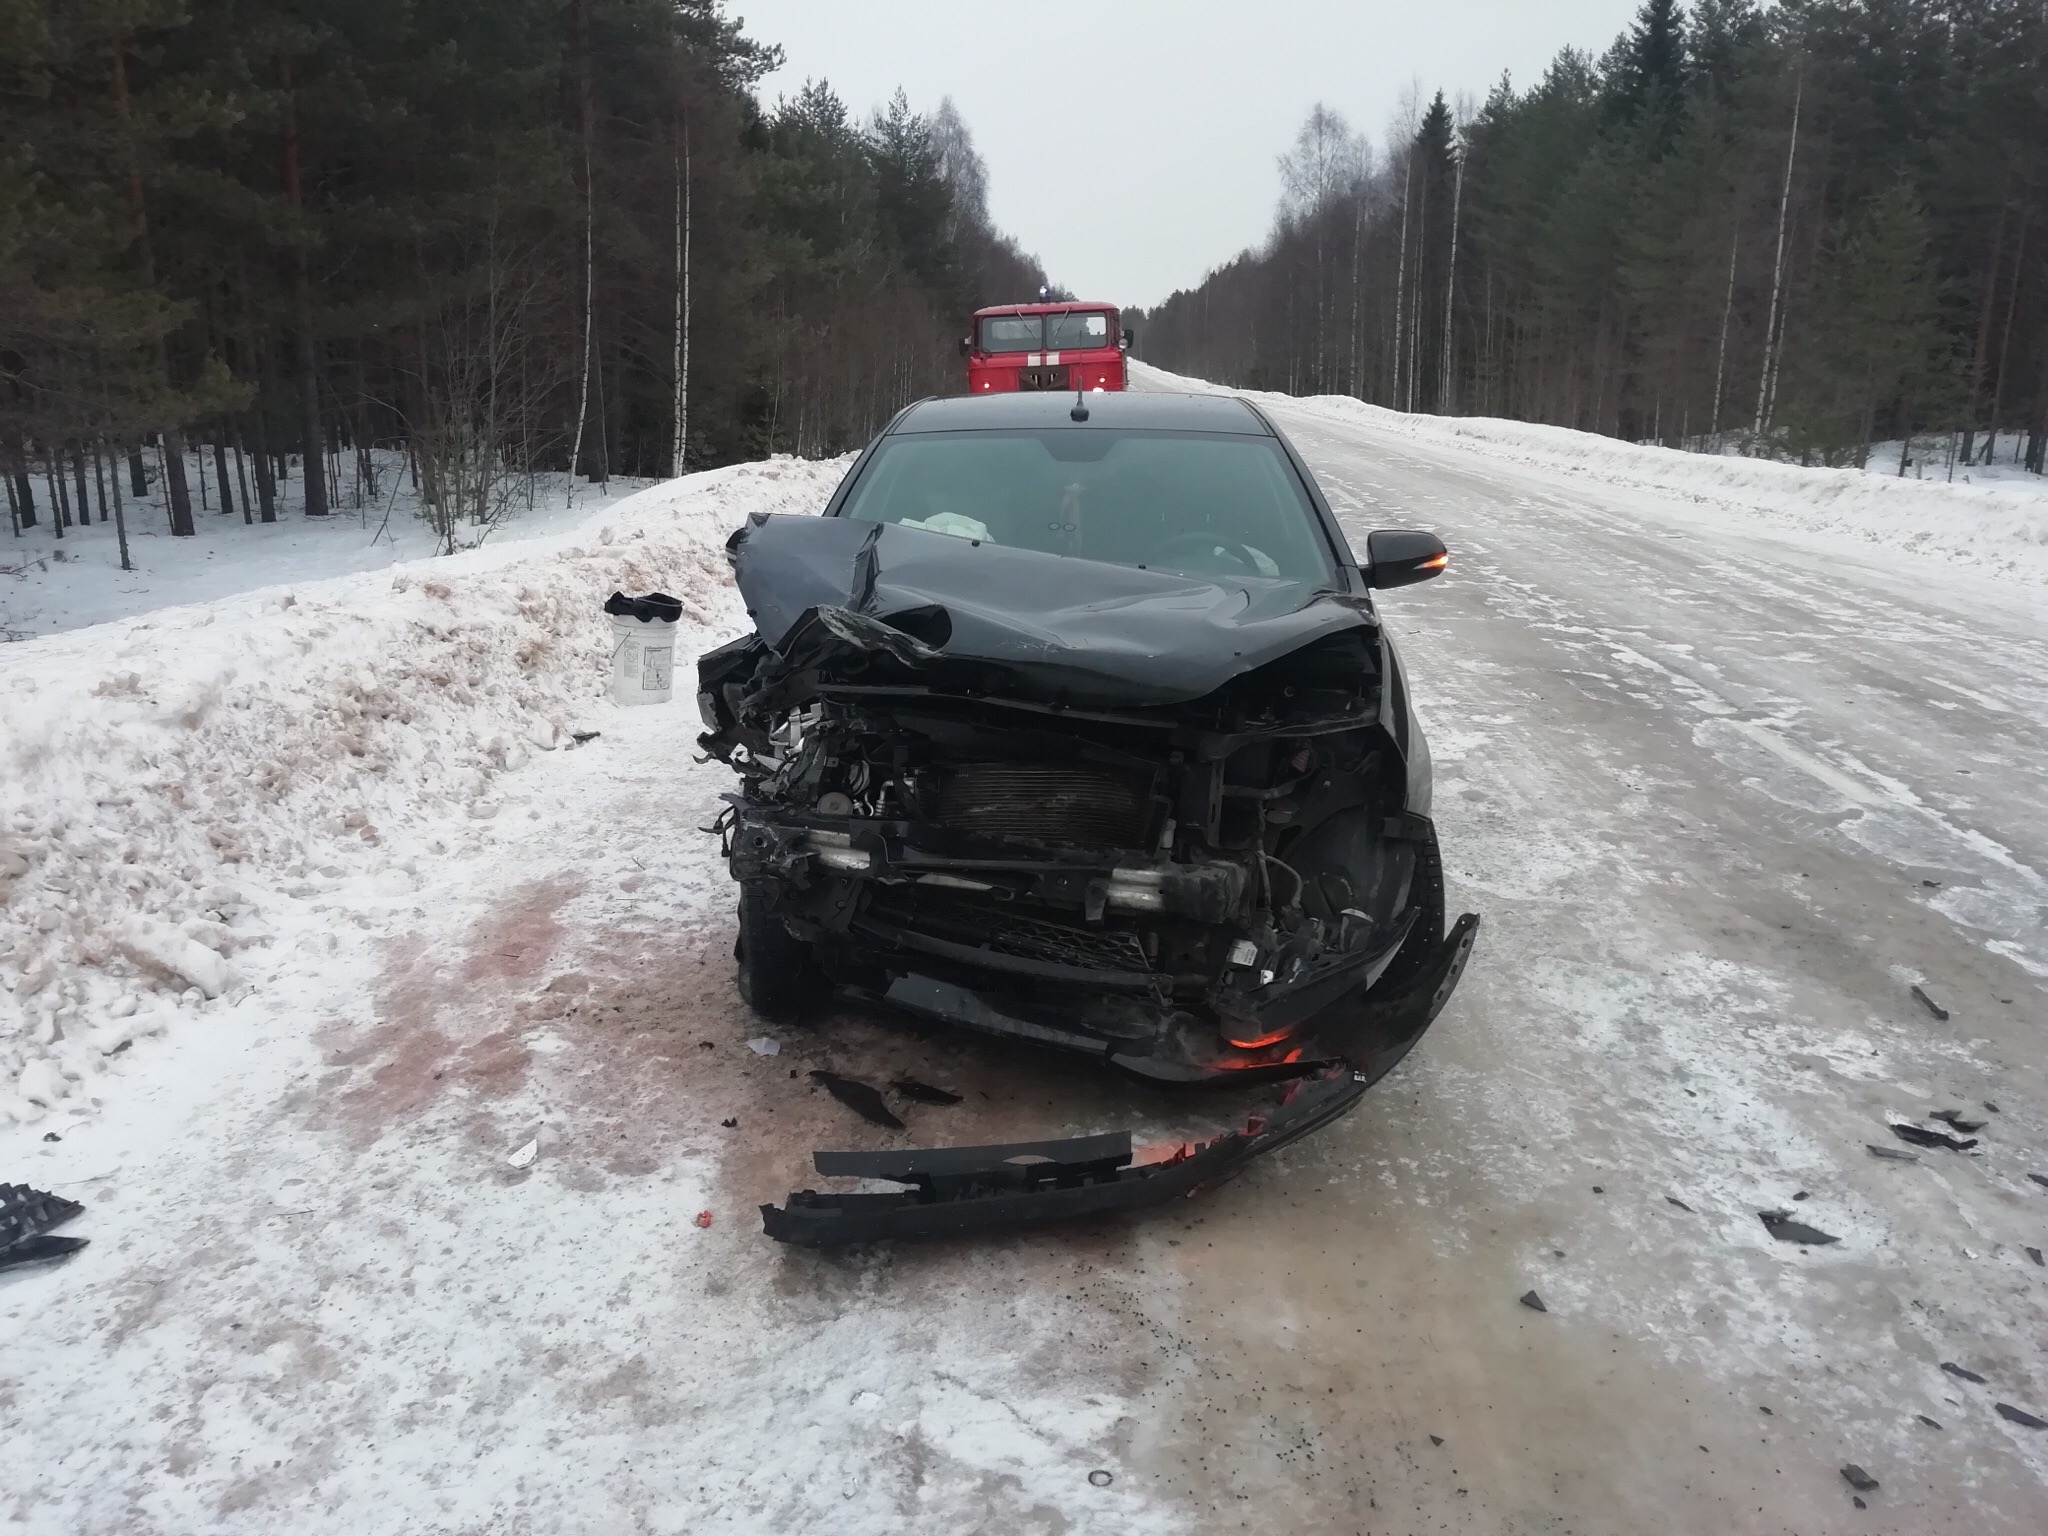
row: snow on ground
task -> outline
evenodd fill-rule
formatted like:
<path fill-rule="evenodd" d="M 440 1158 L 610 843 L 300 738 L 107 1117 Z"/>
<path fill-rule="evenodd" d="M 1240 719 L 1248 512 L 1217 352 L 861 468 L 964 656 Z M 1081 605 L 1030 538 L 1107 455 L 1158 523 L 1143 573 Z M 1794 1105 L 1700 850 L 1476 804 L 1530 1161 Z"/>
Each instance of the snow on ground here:
<path fill-rule="evenodd" d="M 47 480 L 35 478 L 38 524 L 0 545 L 0 640 L 76 629 L 173 605 L 201 603 L 269 586 L 385 568 L 434 555 L 437 535 L 421 517 L 401 452 L 374 451 L 375 483 L 358 485 L 350 456 L 331 515 L 321 520 L 303 516 L 303 479 L 295 473 L 278 485 L 277 522 L 245 524 L 238 499 L 232 513 L 221 514 L 217 486 L 210 490 L 206 509 L 198 506 L 201 455 L 188 454 L 188 480 L 194 499 L 194 536 L 171 538 L 165 496 L 154 457 L 147 461 L 152 483 L 148 499 L 123 498 L 132 570 L 121 570 L 116 525 L 110 520 L 75 523 L 58 538 L 47 510 Z M 522 488 L 510 515 L 493 529 L 461 528 L 457 540 L 465 546 L 516 542 L 552 534 L 579 523 L 591 512 L 654 483 L 620 477 L 603 486 L 548 473 Z M 207 455 L 203 467 L 211 485 L 213 466 Z"/>
<path fill-rule="evenodd" d="M 840 469 L 786 462 L 691 477 L 581 516 L 575 531 L 422 563 L 156 612 L 0 650 L 0 889 L 0 1110 L 22 1125 L 90 1109 L 108 1055 L 182 1017 L 231 1009 L 297 941 L 286 929 L 322 898 L 402 899 L 461 829 L 496 814 L 496 781 L 540 753 L 560 750 L 595 704 L 610 641 L 598 607 L 611 590 L 667 586 L 685 602 L 685 648 L 741 621 L 720 548 L 742 510 L 810 509 Z"/>
<path fill-rule="evenodd" d="M 1303 418 L 1352 423 L 1435 447 L 1459 449 L 1608 488 L 1654 491 L 1665 504 L 1689 503 L 1718 528 L 1748 525 L 1771 533 L 1845 536 L 1903 554 L 1926 556 L 2036 583 L 2048 583 L 2048 478 L 1997 465 L 1994 484 L 1968 483 L 1986 471 L 1959 469 L 1954 482 L 1796 465 L 1630 443 L 1566 428 L 1492 418 L 1409 415 L 1342 396 L 1296 398 L 1264 392 L 1231 390 Z M 1146 388 L 1212 390 L 1218 387 L 1139 364 L 1134 375 Z"/>
<path fill-rule="evenodd" d="M 1442 1022 L 1358 1113 L 1181 1213 L 991 1242 L 815 1256 L 765 1242 L 752 1204 L 808 1182 L 811 1147 L 1005 1141 L 1131 1126 L 1148 1140 L 1233 1118 L 1235 1102 L 1169 1098 L 992 1046 L 841 1014 L 749 1052 L 763 1028 L 732 995 L 730 886 L 704 826 L 731 775 L 693 762 L 690 700 L 625 711 L 604 701 L 605 594 L 661 586 L 687 601 L 685 652 L 742 626 L 719 546 L 748 512 L 815 510 L 843 467 L 774 461 L 663 485 L 527 542 L 140 615 L 0 649 L 0 1175 L 83 1198 L 89 1249 L 61 1265 L 0 1276 L 0 1421 L 38 1478 L 0 1495 L 0 1520 L 27 1532 L 736 1531 L 1127 1533 L 1271 1530 L 2035 1532 L 2048 1517 L 2048 1438 L 1995 1415 L 1996 1400 L 2048 1414 L 2042 1370 L 2048 1094 L 2037 1045 L 2048 907 L 2048 652 L 2033 565 L 1981 557 L 1979 534 L 1916 540 L 1891 490 L 1865 501 L 1826 472 L 1670 456 L 1567 434 L 1272 400 L 1350 527 L 1441 526 L 1456 552 L 1448 579 L 1386 598 L 1431 735 L 1451 899 L 1487 915 L 1477 959 Z M 968 1100 L 880 1134 L 807 1086 L 806 1067 L 955 1085 Z M 1885 1162 L 1886 1122 L 1991 1101 L 1979 1149 Z M 1811 1252 L 1770 1239 L 1755 1213 L 1782 1205 L 1842 1240 Z M 1882 1479 L 1866 1513 L 1848 1505 L 1844 1461 Z M 1938 1024 L 1906 989 L 1919 982 L 1954 1014 Z"/>

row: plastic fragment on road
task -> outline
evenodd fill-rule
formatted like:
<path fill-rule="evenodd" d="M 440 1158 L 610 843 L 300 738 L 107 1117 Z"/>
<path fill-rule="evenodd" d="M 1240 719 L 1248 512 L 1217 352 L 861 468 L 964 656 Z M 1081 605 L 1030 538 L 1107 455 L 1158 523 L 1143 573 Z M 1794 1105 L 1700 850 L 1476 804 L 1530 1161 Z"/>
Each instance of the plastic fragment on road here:
<path fill-rule="evenodd" d="M 1110 1486 L 1114 1479 L 1113 1474 L 1104 1469 L 1097 1469 L 1089 1471 L 1088 1480 L 1091 1485 L 1099 1488 Z"/>
<path fill-rule="evenodd" d="M 1948 1124 L 1957 1132 L 1965 1135 L 1982 1130 L 1988 1122 L 1967 1119 L 1961 1110 L 1947 1109 L 1930 1112 L 1927 1118 Z"/>
<path fill-rule="evenodd" d="M 538 1149 L 538 1142 L 536 1138 L 530 1140 L 515 1151 L 507 1158 L 508 1165 L 516 1169 L 523 1169 L 531 1165 L 536 1160 Z"/>
<path fill-rule="evenodd" d="M 910 1077 L 904 1076 L 893 1080 L 890 1086 L 902 1097 L 918 1102 L 933 1105 L 953 1105 L 962 1102 L 962 1095 L 952 1091 L 926 1084 Z"/>
<path fill-rule="evenodd" d="M 2024 1410 L 2003 1402 L 1998 1402 L 1994 1406 L 2000 1416 L 2010 1422 L 2031 1429 L 2048 1429 L 2048 1422 Z"/>
<path fill-rule="evenodd" d="M 1919 1414 L 1915 1416 L 1922 1425 L 1941 1431 L 1944 1427 L 1940 1422 L 1925 1414 Z"/>
<path fill-rule="evenodd" d="M 839 1101 L 873 1124 L 892 1129 L 905 1129 L 904 1124 L 885 1104 L 878 1090 L 868 1084 L 827 1071 L 813 1069 L 809 1075 Z"/>
<path fill-rule="evenodd" d="M 1878 1481 L 1857 1464 L 1849 1463 L 1840 1468 L 1841 1475 L 1851 1487 L 1859 1492 L 1873 1491 L 1880 1486 Z"/>
<path fill-rule="evenodd" d="M 2034 1182 L 2044 1187 L 2048 1187 L 2048 1175 L 2043 1175 L 2039 1173 L 2029 1172 L 2027 1177 Z"/>
<path fill-rule="evenodd" d="M 1917 1154 L 1902 1149 L 1871 1144 L 1867 1144 L 1867 1151 L 1873 1156 L 1885 1160 L 1915 1163 L 1919 1161 Z"/>
<path fill-rule="evenodd" d="M 1931 1149 L 1944 1149 L 1958 1151 L 1966 1151 L 1978 1146 L 1976 1138 L 1960 1138 L 1908 1123 L 1890 1123 L 1889 1128 L 1895 1136 L 1911 1144 Z"/>
<path fill-rule="evenodd" d="M 23 1185 L 0 1184 L 0 1270 L 44 1260 L 62 1259 L 87 1245 L 87 1239 L 46 1236 L 51 1229 L 82 1213 L 83 1207 L 79 1203 Z"/>
<path fill-rule="evenodd" d="M 1951 1016 L 1948 1010 L 1933 1000 L 1919 984 L 1913 984 L 1910 989 L 1912 994 L 1929 1012 L 1938 1021 L 1947 1022 Z"/>
<path fill-rule="evenodd" d="M 1693 1214 L 1693 1208 L 1675 1196 L 1667 1195 L 1665 1198 L 1668 1204 L 1682 1211 Z"/>
<path fill-rule="evenodd" d="M 2048 1259 L 2044 1259 L 2043 1251 L 2039 1247 L 2033 1246 L 2028 1246 L 2023 1249 L 2032 1262 L 2038 1266 L 2048 1266 Z"/>
<path fill-rule="evenodd" d="M 766 1036 L 749 1039 L 745 1042 L 749 1050 L 760 1056 L 771 1057 L 778 1055 L 780 1051 L 779 1041 Z"/>
<path fill-rule="evenodd" d="M 1539 1313 L 1547 1313 L 1547 1307 L 1537 1292 L 1532 1289 L 1524 1294 L 1519 1298 L 1520 1304 Z"/>
<path fill-rule="evenodd" d="M 1838 1242 L 1839 1238 L 1793 1218 L 1789 1212 L 1780 1210 L 1759 1212 L 1759 1218 L 1771 1236 L 1779 1240 L 1810 1246 L 1822 1246 Z"/>
<path fill-rule="evenodd" d="M 1940 1369 L 1945 1373 L 1962 1380 L 1977 1384 L 1985 1384 L 1986 1378 L 1954 1362 L 1941 1362 Z"/>
<path fill-rule="evenodd" d="M 709 1228 L 713 1221 L 713 1213 L 708 1210 L 698 1212 L 693 1223 L 700 1228 Z"/>

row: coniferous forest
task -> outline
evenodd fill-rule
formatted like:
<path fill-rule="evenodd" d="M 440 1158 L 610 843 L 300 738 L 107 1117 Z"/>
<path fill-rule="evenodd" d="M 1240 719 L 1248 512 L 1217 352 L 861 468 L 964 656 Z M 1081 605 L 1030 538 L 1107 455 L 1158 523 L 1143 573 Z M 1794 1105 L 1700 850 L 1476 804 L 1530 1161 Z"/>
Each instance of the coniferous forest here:
<path fill-rule="evenodd" d="M 491 523 L 523 476 L 657 475 L 777 452 L 828 453 L 859 444 L 903 402 L 952 385 L 964 314 L 976 304 L 1034 293 L 1044 273 L 988 222 L 985 169 L 951 103 L 922 116 L 901 97 L 863 118 L 821 83 L 768 107 L 751 89 L 779 61 L 710 0 L 0 0 L 0 463 L 15 531 L 115 511 L 147 488 L 178 534 L 202 504 L 257 522 L 275 518 L 281 477 L 292 479 L 290 503 L 316 516 L 401 471 L 451 548 L 460 525 Z"/>
<path fill-rule="evenodd" d="M 1382 156 L 1336 114 L 1316 107 L 1280 164 L 1282 199 L 1271 238 L 1139 318 L 1144 355 L 1161 366 L 1240 386 L 1353 396 L 1402 410 L 1515 417 L 1661 443 L 1767 452 L 1816 463 L 1864 463 L 1872 442 L 1927 435 L 1912 452 L 1965 464 L 2017 457 L 2038 474 L 2048 445 L 2048 3 L 2031 0 L 1645 0 L 1632 27 L 1599 59 L 1568 50 L 1526 87 L 1505 79 L 1482 102 L 1457 111 L 1439 94 L 1398 123 Z"/>

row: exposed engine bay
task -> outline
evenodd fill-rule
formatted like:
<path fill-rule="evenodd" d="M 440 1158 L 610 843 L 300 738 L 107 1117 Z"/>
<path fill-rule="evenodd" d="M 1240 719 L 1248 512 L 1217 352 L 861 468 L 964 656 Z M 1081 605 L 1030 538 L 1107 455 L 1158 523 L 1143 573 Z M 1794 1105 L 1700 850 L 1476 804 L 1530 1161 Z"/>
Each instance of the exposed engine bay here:
<path fill-rule="evenodd" d="M 1447 934 L 1443 876 L 1429 806 L 1429 762 L 1393 649 L 1367 595 L 1250 578 L 1228 582 L 1018 549 L 925 528 L 830 517 L 755 517 L 727 547 L 757 632 L 700 658 L 701 746 L 740 776 L 715 827 L 740 889 L 740 990 L 759 1014 L 788 1018 L 828 998 L 907 1012 L 995 1036 L 1082 1053 L 1135 1078 L 1164 1085 L 1308 1079 L 1318 1102 L 1349 1101 L 1402 1058 L 1445 1003 L 1468 957 L 1478 918 L 1466 915 Z"/>

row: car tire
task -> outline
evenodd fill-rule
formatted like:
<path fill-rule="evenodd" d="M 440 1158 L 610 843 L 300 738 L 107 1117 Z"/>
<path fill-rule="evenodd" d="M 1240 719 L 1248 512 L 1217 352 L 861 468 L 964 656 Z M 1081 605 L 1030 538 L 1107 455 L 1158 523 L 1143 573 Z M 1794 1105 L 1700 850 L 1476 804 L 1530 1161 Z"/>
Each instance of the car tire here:
<path fill-rule="evenodd" d="M 821 977 L 811 946 L 790 933 L 783 921 L 770 908 L 765 897 L 743 889 L 738 910 L 738 936 L 735 947 L 738 991 L 751 1010 L 765 1021 L 781 1023 L 799 1020 L 819 998 Z"/>

